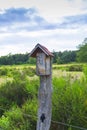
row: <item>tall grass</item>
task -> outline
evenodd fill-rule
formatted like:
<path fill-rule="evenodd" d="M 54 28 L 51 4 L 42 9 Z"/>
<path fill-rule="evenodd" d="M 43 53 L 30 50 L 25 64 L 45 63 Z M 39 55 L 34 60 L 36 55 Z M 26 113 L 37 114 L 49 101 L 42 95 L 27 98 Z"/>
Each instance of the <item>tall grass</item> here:
<path fill-rule="evenodd" d="M 87 117 L 86 119 L 87 115 L 87 82 L 86 80 L 82 80 L 80 83 L 80 80 L 75 80 L 75 81 L 71 83 L 70 77 L 67 77 L 67 79 L 62 77 L 58 78 L 57 77 L 53 78 L 53 107 L 52 112 L 53 114 L 52 119 L 60 122 L 64 122 L 65 123 L 74 125 L 82 127 L 87 128 Z M 61 125 L 60 130 L 62 129 L 66 130 L 69 128 L 62 128 L 63 126 L 62 127 Z M 55 130 L 59 129 L 58 128 L 56 125 L 54 126 Z M 87 75 L 87 70 L 85 67 L 85 75 Z M 77 130 L 74 128 L 72 128 L 72 130 Z"/>
<path fill-rule="evenodd" d="M 84 67 L 83 71 L 85 75 L 87 81 L 87 65 L 84 65 Z"/>
<path fill-rule="evenodd" d="M 7 74 L 2 76 L 7 76 L 13 80 L 9 81 L 8 81 L 0 85 L 0 128 L 4 130 L 34 130 L 36 129 L 36 125 L 37 117 L 36 119 L 37 114 L 38 104 L 38 96 L 39 82 L 39 78 L 35 77 L 35 69 L 28 66 L 24 66 L 24 67 L 7 68 L 6 73 Z M 63 71 L 64 67 L 61 72 L 61 76 L 58 76 L 60 71 L 59 72 L 57 67 L 57 70 L 55 67 L 55 73 L 53 69 L 53 75 L 52 82 L 53 86 L 52 103 L 52 120 L 65 123 L 87 128 L 87 80 L 84 80 L 87 79 L 87 68 L 85 64 L 83 71 L 85 75 L 85 78 L 84 77 L 82 73 L 83 72 L 69 72 Z M 78 129 L 62 126 L 64 125 L 53 124 L 52 122 L 51 126 L 51 130 L 68 130 L 68 129 L 72 130 L 76 130 Z M 80 78 L 77 77 L 77 73 L 78 74 Z"/>

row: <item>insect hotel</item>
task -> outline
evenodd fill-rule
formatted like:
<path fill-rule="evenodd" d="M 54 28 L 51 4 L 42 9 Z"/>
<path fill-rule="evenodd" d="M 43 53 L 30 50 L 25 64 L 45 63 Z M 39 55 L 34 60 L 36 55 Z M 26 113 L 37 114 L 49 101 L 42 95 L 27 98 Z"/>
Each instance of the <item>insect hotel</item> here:
<path fill-rule="evenodd" d="M 39 77 L 40 75 L 40 84 L 38 96 L 38 117 L 37 126 L 37 130 L 48 130 L 50 129 L 51 119 L 52 104 L 51 100 L 52 92 L 52 62 L 53 54 L 45 47 L 39 44 L 38 43 L 32 51 L 31 50 L 30 56 L 36 58 L 36 73 Z"/>

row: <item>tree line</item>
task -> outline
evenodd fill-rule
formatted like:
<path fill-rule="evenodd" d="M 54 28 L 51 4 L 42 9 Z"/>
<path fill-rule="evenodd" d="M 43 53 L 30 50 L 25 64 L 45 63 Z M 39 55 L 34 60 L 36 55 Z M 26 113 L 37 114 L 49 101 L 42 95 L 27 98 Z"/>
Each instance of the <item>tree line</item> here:
<path fill-rule="evenodd" d="M 24 54 L 16 54 L 12 55 L 11 53 L 5 56 L 1 56 L 0 59 L 0 65 L 8 65 L 21 64 L 27 63 L 27 62 L 29 58 L 28 53 Z"/>
<path fill-rule="evenodd" d="M 79 44 L 76 51 L 67 51 L 67 50 L 63 52 L 59 51 L 61 52 L 54 52 L 56 51 L 53 52 L 54 56 L 53 63 L 57 63 L 61 64 L 73 62 L 87 62 L 87 38 L 85 38 L 83 42 L 81 43 L 83 44 Z"/>
<path fill-rule="evenodd" d="M 65 50 L 67 51 L 61 52 L 62 51 L 56 52 L 55 51 L 53 52 L 54 58 L 53 59 L 53 63 L 62 64 L 73 62 L 76 62 L 76 51 L 69 51 Z"/>
<path fill-rule="evenodd" d="M 31 64 L 35 64 L 36 61 L 35 58 L 29 57 L 29 54 L 27 53 L 25 54 L 13 54 L 15 55 L 10 54 L 5 56 L 1 56 L 0 59 L 0 65 L 12 65 L 25 64 L 29 64 L 27 63 Z M 65 63 L 74 62 L 76 61 L 76 51 L 68 51 L 60 52 L 62 51 L 58 52 L 53 51 L 54 58 L 53 59 L 53 63 L 61 64 Z"/>
<path fill-rule="evenodd" d="M 77 47 L 79 48 L 75 51 L 67 51 L 67 50 L 62 52 L 60 51 L 58 52 L 54 51 L 52 52 L 54 56 L 53 61 L 53 63 L 62 64 L 64 64 L 72 62 L 87 62 L 87 38 L 85 38 L 82 44 Z M 29 57 L 29 53 L 23 54 L 12 54 L 10 53 L 9 55 L 3 56 L 0 57 L 0 65 L 12 65 L 23 64 L 27 64 L 27 63 L 31 64 L 35 64 L 36 61 L 35 58 L 33 58 Z"/>

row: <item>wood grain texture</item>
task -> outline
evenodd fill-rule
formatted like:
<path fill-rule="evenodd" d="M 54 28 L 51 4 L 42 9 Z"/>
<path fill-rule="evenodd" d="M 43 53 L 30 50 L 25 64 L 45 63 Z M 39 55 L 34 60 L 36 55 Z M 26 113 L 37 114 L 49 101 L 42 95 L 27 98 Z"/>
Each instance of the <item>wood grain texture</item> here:
<path fill-rule="evenodd" d="M 52 107 L 52 100 L 51 102 L 52 98 L 52 60 L 53 54 L 45 47 L 39 44 L 37 44 L 33 50 L 31 52 L 29 56 L 31 56 L 35 58 L 36 58 L 36 73 L 39 77 L 40 75 L 40 86 L 38 96 L 38 113 L 37 128 L 35 129 L 40 130 L 49 130 L 50 128 L 51 121 Z"/>
<path fill-rule="evenodd" d="M 37 130 L 49 130 L 50 126 L 51 118 L 52 105 L 51 100 L 52 93 L 52 89 L 51 76 L 40 76 L 40 84 L 41 82 L 40 86 L 38 98 L 39 98 L 39 106 L 38 115 Z M 40 118 L 43 113 L 45 115 L 45 119 L 43 123 L 40 119 Z"/>
<path fill-rule="evenodd" d="M 50 75 L 51 73 L 50 68 L 51 70 L 51 62 L 50 64 L 51 60 L 50 62 L 50 56 L 45 56 L 47 55 L 42 52 L 38 52 L 40 53 L 37 53 L 37 57 L 35 58 L 37 58 L 36 62 L 37 60 L 36 65 L 36 72 L 38 76 L 43 75 Z"/>

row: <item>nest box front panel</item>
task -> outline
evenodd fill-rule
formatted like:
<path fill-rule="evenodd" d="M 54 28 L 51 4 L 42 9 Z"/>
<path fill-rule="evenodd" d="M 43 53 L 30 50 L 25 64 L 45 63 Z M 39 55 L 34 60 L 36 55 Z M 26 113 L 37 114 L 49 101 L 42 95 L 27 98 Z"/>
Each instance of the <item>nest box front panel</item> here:
<path fill-rule="evenodd" d="M 45 70 L 46 68 L 46 75 L 50 75 L 51 73 L 51 60 L 49 56 L 47 56 L 46 59 L 46 63 L 45 68 L 46 66 Z"/>
<path fill-rule="evenodd" d="M 45 75 L 45 59 L 46 57 L 44 53 L 37 53 L 37 60 L 36 71 L 37 75 Z"/>
<path fill-rule="evenodd" d="M 37 53 L 37 60 L 36 71 L 37 75 L 49 75 L 50 73 L 50 57 L 47 57 L 46 54 L 42 53 L 44 52 L 41 52 Z"/>

